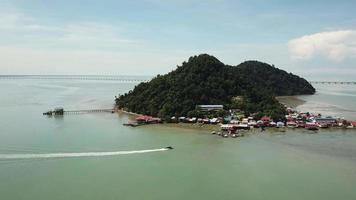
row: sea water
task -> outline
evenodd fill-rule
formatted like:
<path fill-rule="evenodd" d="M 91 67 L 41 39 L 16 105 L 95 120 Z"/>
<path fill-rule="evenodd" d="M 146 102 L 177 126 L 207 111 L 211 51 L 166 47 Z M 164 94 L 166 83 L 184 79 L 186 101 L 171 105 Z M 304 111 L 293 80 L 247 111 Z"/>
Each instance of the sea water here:
<path fill-rule="evenodd" d="M 172 145 L 174 150 L 102 156 L 46 157 L 0 159 L 0 199 L 8 200 L 75 199 L 123 199 L 127 200 L 148 199 L 271 199 L 356 199 L 356 131 L 332 129 L 316 133 L 298 129 L 282 132 L 263 132 L 255 131 L 242 138 L 222 138 L 203 131 L 169 127 L 162 125 L 154 125 L 131 128 L 123 126 L 130 116 L 123 114 L 98 113 L 57 116 L 50 117 L 41 115 L 46 111 L 62 105 L 65 110 L 111 108 L 114 102 L 114 96 L 126 92 L 134 87 L 136 83 L 115 81 L 75 80 L 0 80 L 0 155 L 55 155 L 59 153 L 67 155 L 82 155 L 86 153 L 115 152 L 130 152 L 159 149 Z M 355 105 L 354 96 L 356 88 L 350 86 L 329 90 L 318 89 L 317 95 L 301 97 L 306 101 L 305 105 L 331 105 L 338 108 L 330 111 L 337 112 L 348 110 L 351 118 Z M 327 99 L 321 95 L 328 95 Z"/>
<path fill-rule="evenodd" d="M 309 111 L 326 115 L 338 117 L 356 121 L 356 84 L 315 84 L 314 86 L 317 90 L 315 95 L 303 95 L 298 98 L 306 101 L 304 104 L 299 106 L 298 109 L 304 111 Z"/>

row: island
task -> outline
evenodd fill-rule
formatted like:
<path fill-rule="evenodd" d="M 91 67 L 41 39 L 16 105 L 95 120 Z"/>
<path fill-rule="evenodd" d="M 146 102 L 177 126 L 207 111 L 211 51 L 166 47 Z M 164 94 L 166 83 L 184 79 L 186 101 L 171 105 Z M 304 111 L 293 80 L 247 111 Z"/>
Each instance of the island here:
<path fill-rule="evenodd" d="M 158 75 L 148 82 L 143 82 L 139 84 L 132 90 L 125 94 L 120 95 L 115 99 L 117 108 L 130 112 L 157 117 L 167 121 L 181 117 L 201 118 L 222 117 L 227 116 L 229 112 L 236 111 L 243 114 L 245 117 L 252 116 L 257 119 L 267 116 L 278 121 L 284 119 L 287 112 L 286 107 L 277 100 L 275 96 L 286 96 L 308 94 L 315 94 L 315 88 L 305 79 L 293 74 L 277 68 L 269 64 L 257 61 L 247 61 L 235 66 L 226 65 L 213 56 L 206 54 L 202 54 L 197 56 L 193 56 L 179 66 L 174 70 L 164 75 Z"/>

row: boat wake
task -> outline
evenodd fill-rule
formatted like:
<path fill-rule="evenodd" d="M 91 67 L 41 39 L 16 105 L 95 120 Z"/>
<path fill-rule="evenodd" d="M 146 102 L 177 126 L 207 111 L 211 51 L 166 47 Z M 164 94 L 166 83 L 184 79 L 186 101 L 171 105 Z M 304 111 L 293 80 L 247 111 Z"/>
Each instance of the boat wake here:
<path fill-rule="evenodd" d="M 72 153 L 55 153 L 35 154 L 0 154 L 0 160 L 17 159 L 28 159 L 47 158 L 63 158 L 84 157 L 93 157 L 112 156 L 123 155 L 132 154 L 136 154 L 149 153 L 156 152 L 165 151 L 173 149 L 172 147 L 168 147 L 164 148 L 155 149 L 143 150 L 123 151 L 103 152 L 92 152 Z"/>

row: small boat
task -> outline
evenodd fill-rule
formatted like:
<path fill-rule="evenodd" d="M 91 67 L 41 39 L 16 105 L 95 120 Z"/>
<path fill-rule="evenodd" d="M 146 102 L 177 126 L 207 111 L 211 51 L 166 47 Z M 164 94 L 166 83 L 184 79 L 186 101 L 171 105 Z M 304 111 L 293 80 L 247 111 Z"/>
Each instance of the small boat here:
<path fill-rule="evenodd" d="M 167 149 L 170 150 L 175 149 L 171 146 L 164 147 Z"/>
<path fill-rule="evenodd" d="M 226 133 L 222 135 L 222 137 L 227 138 L 228 136 L 228 134 Z"/>
<path fill-rule="evenodd" d="M 329 128 L 329 125 L 326 123 L 322 123 L 318 125 L 320 126 L 318 127 L 323 128 Z"/>
<path fill-rule="evenodd" d="M 282 122 L 277 122 L 276 125 L 277 128 L 281 128 L 285 127 L 285 124 Z"/>
<path fill-rule="evenodd" d="M 306 126 L 305 129 L 310 130 L 319 130 L 318 126 Z"/>
<path fill-rule="evenodd" d="M 234 138 L 238 137 L 237 134 L 231 134 L 231 137 Z"/>
<path fill-rule="evenodd" d="M 130 122 L 122 124 L 125 126 L 135 127 L 139 125 L 138 123 Z"/>
<path fill-rule="evenodd" d="M 310 130 L 315 130 L 315 131 L 320 129 L 317 127 L 308 127 L 305 129 Z"/>
<path fill-rule="evenodd" d="M 319 130 L 319 128 L 317 124 L 308 124 L 308 122 L 305 126 L 305 129 L 310 130 Z"/>
<path fill-rule="evenodd" d="M 211 134 L 213 134 L 213 135 L 217 133 L 214 131 L 212 131 Z"/>

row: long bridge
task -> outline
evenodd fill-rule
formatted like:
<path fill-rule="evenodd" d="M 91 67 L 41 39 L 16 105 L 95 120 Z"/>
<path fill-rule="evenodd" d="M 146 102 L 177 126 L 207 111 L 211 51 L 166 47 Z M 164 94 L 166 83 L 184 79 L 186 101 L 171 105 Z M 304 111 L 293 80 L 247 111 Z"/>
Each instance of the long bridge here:
<path fill-rule="evenodd" d="M 24 79 L 46 80 L 80 80 L 87 81 L 85 80 L 107 81 L 114 81 L 126 83 L 132 83 L 147 82 L 153 77 L 147 76 L 131 76 L 109 75 L 0 75 L 0 80 Z M 356 81 L 310 81 L 311 84 L 333 84 L 352 85 L 356 85 Z"/>
<path fill-rule="evenodd" d="M 311 84 L 337 84 L 350 85 L 355 84 L 356 86 L 356 80 L 355 82 L 349 81 L 310 81 Z"/>
<path fill-rule="evenodd" d="M 21 79 L 25 79 L 46 80 L 89 80 L 106 81 L 110 81 L 129 82 L 145 82 L 149 81 L 150 78 L 149 78 L 145 76 L 139 77 L 141 76 L 122 76 L 102 75 L 0 75 L 0 80 L 6 80 Z"/>

